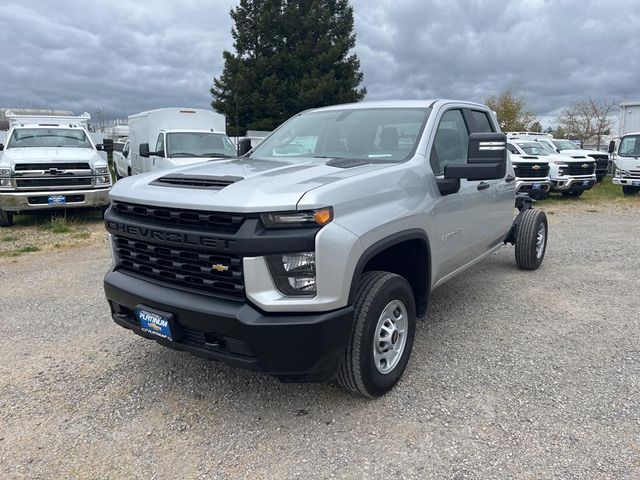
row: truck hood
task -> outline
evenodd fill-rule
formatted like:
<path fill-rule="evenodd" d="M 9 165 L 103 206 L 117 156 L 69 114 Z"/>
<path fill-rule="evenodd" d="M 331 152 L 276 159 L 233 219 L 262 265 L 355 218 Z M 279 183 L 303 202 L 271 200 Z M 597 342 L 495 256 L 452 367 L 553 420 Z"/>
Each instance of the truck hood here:
<path fill-rule="evenodd" d="M 86 162 L 91 163 L 95 161 L 103 161 L 96 150 L 89 148 L 66 148 L 44 147 L 27 147 L 25 148 L 10 148 L 3 151 L 0 158 L 2 163 L 13 165 L 17 163 L 45 163 L 58 162 L 62 163 L 67 162 Z"/>
<path fill-rule="evenodd" d="M 568 150 L 562 150 L 561 153 L 562 155 L 575 156 L 582 156 L 587 157 L 592 154 L 602 155 L 605 153 L 603 152 L 595 151 L 591 150 L 577 149 L 574 150 L 572 149 Z"/>
<path fill-rule="evenodd" d="M 274 160 L 246 158 L 214 161 L 191 166 L 154 171 L 120 180 L 111 190 L 110 195 L 113 200 L 170 207 L 176 207 L 231 212 L 259 212 L 285 210 L 295 210 L 301 197 L 311 190 L 360 174 L 390 167 L 391 163 L 381 163 L 360 165 L 349 168 L 342 168 L 326 165 L 327 159 L 319 159 L 296 157 Z M 187 177 L 227 177 L 232 183 L 219 189 L 199 188 L 152 184 L 155 180 L 168 175 L 181 175 Z"/>

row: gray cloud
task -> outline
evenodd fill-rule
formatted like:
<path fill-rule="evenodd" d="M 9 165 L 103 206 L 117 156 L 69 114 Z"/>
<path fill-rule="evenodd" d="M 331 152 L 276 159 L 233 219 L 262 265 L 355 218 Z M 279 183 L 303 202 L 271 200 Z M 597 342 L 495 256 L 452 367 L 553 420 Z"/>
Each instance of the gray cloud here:
<path fill-rule="evenodd" d="M 508 87 L 527 96 L 530 109 L 540 116 L 550 116 L 574 100 L 587 96 L 605 99 L 640 98 L 638 83 L 640 36 L 640 15 L 627 0 L 592 1 L 564 0 L 553 1 L 537 0 L 503 2 L 499 0 L 389 0 L 374 2 L 354 0 L 358 54 L 361 59 L 369 99 L 446 97 L 481 100 Z M 44 106 L 68 108 L 76 111 L 101 109 L 116 116 L 164 106 L 208 107 L 210 82 L 222 69 L 222 50 L 231 46 L 229 10 L 236 0 L 217 0 L 204 6 L 202 1 L 163 2 L 140 0 L 134 2 L 98 0 L 89 3 L 68 0 L 52 2 L 24 1 L 18 3 L 0 1 L 0 46 L 0 106 Z"/>

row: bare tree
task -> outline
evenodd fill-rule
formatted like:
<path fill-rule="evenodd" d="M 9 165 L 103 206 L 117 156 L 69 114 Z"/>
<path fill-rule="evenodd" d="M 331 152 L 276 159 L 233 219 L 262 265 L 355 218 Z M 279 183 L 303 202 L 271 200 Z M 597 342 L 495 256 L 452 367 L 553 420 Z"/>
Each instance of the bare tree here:
<path fill-rule="evenodd" d="M 595 137 L 598 150 L 602 142 L 602 137 L 608 133 L 613 125 L 614 120 L 609 116 L 616 103 L 614 102 L 607 103 L 590 98 L 586 98 L 573 103 L 570 107 L 564 110 L 562 114 L 558 119 L 558 127 L 568 135 L 579 140 L 581 147 L 588 140 Z"/>

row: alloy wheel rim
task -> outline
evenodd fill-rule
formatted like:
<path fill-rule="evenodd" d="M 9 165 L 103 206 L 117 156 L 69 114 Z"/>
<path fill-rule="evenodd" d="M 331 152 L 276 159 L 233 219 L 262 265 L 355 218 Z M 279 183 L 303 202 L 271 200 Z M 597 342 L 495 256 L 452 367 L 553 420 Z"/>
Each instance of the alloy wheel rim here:
<path fill-rule="evenodd" d="M 408 322 L 408 314 L 406 306 L 402 301 L 396 299 L 388 303 L 381 313 L 375 329 L 373 349 L 373 356 L 376 369 L 382 374 L 387 374 L 394 370 L 402 357 L 406 345 Z"/>
<path fill-rule="evenodd" d="M 543 254 L 546 241 L 546 229 L 544 223 L 541 223 L 538 230 L 536 244 L 536 256 L 539 260 Z"/>

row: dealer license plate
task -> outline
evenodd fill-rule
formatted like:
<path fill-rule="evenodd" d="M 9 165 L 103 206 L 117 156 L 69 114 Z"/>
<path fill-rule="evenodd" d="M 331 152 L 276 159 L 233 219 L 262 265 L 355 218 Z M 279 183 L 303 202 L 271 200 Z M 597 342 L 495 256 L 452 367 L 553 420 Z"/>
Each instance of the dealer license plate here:
<path fill-rule="evenodd" d="M 62 195 L 53 195 L 48 197 L 48 204 L 51 205 L 62 205 L 66 204 L 66 196 Z"/>
<path fill-rule="evenodd" d="M 173 340 L 170 322 L 171 322 L 171 315 L 169 314 L 162 313 L 143 307 L 138 307 L 134 310 L 135 315 L 139 322 L 142 331 L 164 338 L 168 340 Z"/>
<path fill-rule="evenodd" d="M 640 181 L 632 181 L 632 186 L 640 186 Z"/>
<path fill-rule="evenodd" d="M 592 182 L 588 180 L 584 180 L 582 183 L 584 184 L 582 185 L 590 185 L 591 183 Z"/>
<path fill-rule="evenodd" d="M 533 184 L 532 187 L 533 190 L 540 190 L 542 187 L 542 185 L 537 183 L 535 184 Z"/>

